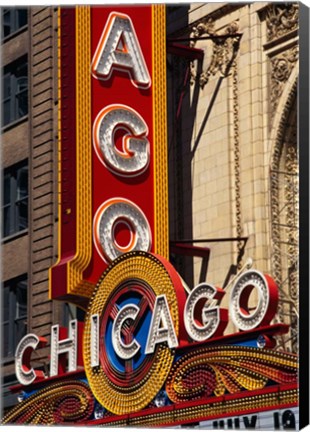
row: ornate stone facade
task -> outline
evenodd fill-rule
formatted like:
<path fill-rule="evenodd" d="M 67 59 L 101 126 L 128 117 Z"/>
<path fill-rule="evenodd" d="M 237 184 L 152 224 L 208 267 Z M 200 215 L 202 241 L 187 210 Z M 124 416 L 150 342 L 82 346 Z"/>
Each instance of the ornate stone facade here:
<path fill-rule="evenodd" d="M 271 64 L 271 75 L 270 79 L 271 95 L 270 99 L 271 109 L 271 115 L 273 119 L 275 113 L 281 96 L 286 83 L 291 75 L 292 70 L 296 64 L 298 60 L 298 47 L 297 45 L 277 55 L 270 60 Z"/>
<path fill-rule="evenodd" d="M 270 66 L 269 86 L 270 90 L 270 136 L 276 136 L 273 146 L 271 169 L 271 226 L 273 255 L 273 271 L 280 288 L 280 301 L 278 313 L 278 321 L 291 323 L 289 338 L 281 337 L 278 342 L 282 348 L 297 352 L 298 316 L 298 265 L 297 261 L 298 253 L 298 183 L 297 130 L 297 118 L 296 103 L 298 59 L 299 50 L 295 31 L 298 27 L 298 4 L 272 4 L 266 8 L 266 37 L 268 42 L 265 46 Z M 280 52 L 276 45 L 280 45 Z"/>
<path fill-rule="evenodd" d="M 176 97 L 175 103 L 179 108 L 179 119 L 175 125 L 179 130 L 178 153 L 171 152 L 171 174 L 179 172 L 176 166 L 187 172 L 186 190 L 181 191 L 184 209 L 183 217 L 188 207 L 192 210 L 193 217 L 186 225 L 188 229 L 187 238 L 200 239 L 246 236 L 247 242 L 243 259 L 246 264 L 251 257 L 253 265 L 272 275 L 279 284 L 281 295 L 277 320 L 291 324 L 292 332 L 277 341 L 281 348 L 296 351 L 298 280 L 296 268 L 298 225 L 297 143 L 295 133 L 297 120 L 295 106 L 297 90 L 298 62 L 298 3 L 261 3 L 239 4 L 227 9 L 226 5 L 204 4 L 190 5 L 186 13 L 187 19 L 182 29 L 177 23 L 170 35 L 187 38 L 190 46 L 204 51 L 204 61 L 188 61 L 192 86 L 182 87 L 185 93 L 181 110 Z M 242 243 L 220 244 L 204 243 L 212 249 L 207 278 L 221 285 L 229 266 L 241 267 L 237 257 L 242 247 Z M 176 233 L 179 226 L 180 213 L 174 217 L 172 209 L 171 232 Z M 193 263 L 193 280 L 198 280 L 199 266 L 198 260 Z M 191 149 L 189 161 L 186 149 Z M 223 307 L 229 302 L 224 297 Z M 179 60 L 171 59 L 173 64 Z"/>
<path fill-rule="evenodd" d="M 272 41 L 283 36 L 292 31 L 297 30 L 298 26 L 298 12 L 299 8 L 297 3 L 273 3 L 268 6 L 266 13 L 267 33 L 267 40 Z"/>
<path fill-rule="evenodd" d="M 283 110 L 287 115 L 286 120 L 279 126 L 278 138 L 274 149 L 271 170 L 271 191 L 272 213 L 273 264 L 274 272 L 277 282 L 280 288 L 280 301 L 278 314 L 279 322 L 291 323 L 290 340 L 288 344 L 284 337 L 280 342 L 283 348 L 290 349 L 294 352 L 297 352 L 298 320 L 298 263 L 299 225 L 299 211 L 298 196 L 299 192 L 298 175 L 297 138 L 296 134 L 297 130 L 296 115 L 296 86 L 289 95 L 287 108 Z"/>
<path fill-rule="evenodd" d="M 193 84 L 197 80 L 202 88 L 208 83 L 210 77 L 218 74 L 223 77 L 227 76 L 230 68 L 237 54 L 240 40 L 240 35 L 238 35 L 238 31 L 239 27 L 236 21 L 233 22 L 220 32 L 215 29 L 215 24 L 211 18 L 206 20 L 202 20 L 194 26 L 192 28 L 190 35 L 191 40 L 190 45 L 192 47 L 197 47 L 201 45 L 201 41 L 204 40 L 203 46 L 205 57 L 201 72 L 198 72 L 198 67 L 196 62 L 191 62 L 191 83 Z M 211 38 L 206 40 L 203 38 Z"/>

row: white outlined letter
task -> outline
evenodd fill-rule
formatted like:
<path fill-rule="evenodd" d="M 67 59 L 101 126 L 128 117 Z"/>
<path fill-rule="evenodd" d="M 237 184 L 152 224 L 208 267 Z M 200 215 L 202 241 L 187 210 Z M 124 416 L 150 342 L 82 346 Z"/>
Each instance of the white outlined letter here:
<path fill-rule="evenodd" d="M 116 258 L 124 253 L 136 250 L 148 252 L 151 247 L 151 232 L 149 224 L 146 217 L 140 208 L 132 202 L 123 198 L 113 198 L 103 203 L 98 209 L 94 217 L 94 243 L 97 250 L 101 257 L 107 262 L 112 261 Z M 130 235 L 130 239 L 128 244 L 124 246 L 118 244 L 115 237 L 115 230 L 119 222 L 128 227 Z"/>
<path fill-rule="evenodd" d="M 223 328 L 219 329 L 220 323 L 225 324 L 226 328 L 227 321 L 227 317 L 224 316 L 227 311 L 219 308 L 219 306 L 209 306 L 204 305 L 201 310 L 201 317 L 198 317 L 198 321 L 202 321 L 202 325 L 198 324 L 195 318 L 195 309 L 198 303 L 204 300 L 205 304 L 209 300 L 217 299 L 221 298 L 224 294 L 223 290 L 220 289 L 205 283 L 201 283 L 194 288 L 187 299 L 184 311 L 184 322 L 188 335 L 195 341 L 203 341 L 208 339 L 212 336 L 214 336 Z"/>
<path fill-rule="evenodd" d="M 52 326 L 51 331 L 51 349 L 50 372 L 50 376 L 57 376 L 58 374 L 59 355 L 66 353 L 68 353 L 68 372 L 75 371 L 77 368 L 77 320 L 73 320 L 69 322 L 69 336 L 67 339 L 59 340 L 59 325 Z"/>
<path fill-rule="evenodd" d="M 148 128 L 142 117 L 133 109 L 125 105 L 109 105 L 100 111 L 94 122 L 93 129 L 93 141 L 95 150 L 97 155 L 104 165 L 111 171 L 120 176 L 137 176 L 146 170 L 150 161 L 150 157 L 149 142 L 147 138 L 148 132 Z M 122 139 L 122 151 L 118 150 L 115 145 L 115 133 L 121 128 L 125 133 Z"/>
<path fill-rule="evenodd" d="M 28 334 L 22 338 L 18 345 L 16 349 L 15 356 L 15 370 L 16 376 L 19 382 L 23 385 L 29 385 L 33 382 L 38 378 L 45 378 L 44 372 L 39 370 L 35 370 L 30 367 L 30 358 L 32 351 L 41 346 L 44 346 L 47 342 L 46 338 L 39 337 L 34 334 Z"/>
<path fill-rule="evenodd" d="M 130 343 L 124 343 L 122 339 L 122 335 L 123 325 L 126 320 L 135 320 L 140 310 L 135 304 L 127 304 L 119 311 L 113 323 L 112 332 L 112 343 L 116 353 L 120 358 L 124 360 L 128 360 L 132 358 L 136 355 L 140 348 L 140 344 L 133 338 Z"/>
<path fill-rule="evenodd" d="M 178 342 L 173 323 L 168 304 L 167 299 L 165 295 L 161 295 L 156 298 L 152 319 L 151 321 L 145 352 L 145 354 L 150 354 L 154 352 L 155 348 L 158 343 L 167 342 L 170 349 L 178 346 Z"/>
<path fill-rule="evenodd" d="M 92 67 L 92 73 L 95 78 L 108 81 L 114 69 L 128 72 L 134 86 L 138 87 L 147 88 L 151 86 L 151 80 L 134 27 L 129 15 L 113 12 L 109 16 L 93 58 Z"/>

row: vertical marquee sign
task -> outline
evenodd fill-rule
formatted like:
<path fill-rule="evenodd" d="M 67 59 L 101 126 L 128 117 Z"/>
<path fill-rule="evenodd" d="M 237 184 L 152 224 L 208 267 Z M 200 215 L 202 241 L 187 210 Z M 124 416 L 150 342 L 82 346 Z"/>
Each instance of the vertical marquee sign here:
<path fill-rule="evenodd" d="M 59 227 L 58 262 L 50 269 L 50 298 L 71 301 L 85 305 L 103 271 L 116 258 L 125 252 L 136 250 L 159 253 L 163 257 L 168 257 L 168 233 L 166 113 L 165 7 L 161 5 L 134 7 L 93 7 L 61 8 L 59 15 L 59 150 Z"/>

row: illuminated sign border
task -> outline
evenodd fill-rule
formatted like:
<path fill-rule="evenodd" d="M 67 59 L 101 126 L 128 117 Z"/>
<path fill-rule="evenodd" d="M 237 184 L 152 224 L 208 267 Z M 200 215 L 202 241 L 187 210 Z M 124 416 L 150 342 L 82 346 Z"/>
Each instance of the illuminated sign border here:
<path fill-rule="evenodd" d="M 145 409 L 136 413 L 110 416 L 89 420 L 92 411 L 95 407 L 95 402 L 89 386 L 73 377 L 69 377 L 38 391 L 17 405 L 5 415 L 1 424 L 36 424 L 41 425 L 50 424 L 94 426 L 98 425 L 115 426 L 171 427 L 243 415 L 250 415 L 256 413 L 273 410 L 282 410 L 288 408 L 298 407 L 299 396 L 297 383 L 289 384 L 282 384 L 254 391 L 245 391 L 237 394 L 206 398 L 185 403 L 166 406 L 160 409 L 156 408 Z M 64 401 L 71 396 L 78 399 L 71 410 Z"/>
<path fill-rule="evenodd" d="M 182 320 L 179 316 L 179 307 L 182 311 L 182 298 L 185 303 L 185 295 L 181 280 L 172 266 L 161 257 L 141 252 L 133 252 L 122 256 L 113 261 L 99 282 L 93 295 L 85 321 L 83 345 L 83 351 L 85 372 L 92 390 L 97 399 L 109 410 L 119 415 L 144 408 L 154 397 L 164 384 L 170 370 L 174 357 L 174 350 L 162 344 L 151 353 L 145 362 L 130 374 L 123 374 L 116 372 L 106 352 L 108 343 L 102 344 L 103 334 L 100 338 L 102 347 L 101 362 L 93 362 L 92 352 L 93 346 L 97 344 L 92 336 L 92 316 L 98 316 L 99 320 L 102 315 L 104 325 L 106 320 L 104 316 L 111 301 L 111 294 L 128 291 L 128 297 L 131 293 L 129 283 L 134 285 L 141 293 L 143 297 L 150 303 L 155 301 L 155 296 L 166 295 L 170 306 L 170 311 L 176 333 L 184 333 L 183 329 L 178 329 Z"/>
<path fill-rule="evenodd" d="M 222 336 L 228 317 L 223 308 L 221 315 L 225 318 L 223 323 L 219 322 L 218 310 L 211 305 L 202 305 L 201 300 L 212 299 L 216 295 L 222 297 L 223 291 L 207 284 L 199 284 L 186 296 L 181 278 L 170 263 L 158 255 L 140 251 L 134 251 L 123 255 L 114 260 L 100 278 L 89 304 L 84 326 L 75 320 L 70 321 L 68 332 L 56 325 L 52 327 L 51 345 L 50 378 L 76 372 L 79 366 L 84 368 L 89 385 L 98 402 L 109 412 L 119 415 L 129 414 L 145 409 L 163 390 L 172 403 L 182 404 L 210 396 L 225 397 L 225 393 L 233 394 L 260 390 L 268 386 L 270 380 L 275 383 L 297 383 L 297 356 L 268 349 L 269 344 L 261 344 L 256 334 L 264 338 L 288 330 L 284 324 L 261 326 L 269 323 L 273 317 L 277 302 L 277 287 L 272 279 L 255 270 L 246 271 L 237 278 L 232 289 L 232 299 L 237 295 L 238 302 L 231 301 L 233 314 L 246 312 L 247 303 L 240 292 L 240 287 L 247 297 L 259 280 L 261 291 L 253 316 L 259 315 L 259 323 L 255 322 L 240 334 Z M 22 339 L 16 350 L 16 374 L 22 384 L 27 386 L 38 380 L 46 379 L 37 371 L 32 369 L 30 363 L 31 354 L 43 340 L 30 333 Z M 246 336 L 245 341 L 256 340 L 256 345 L 238 346 L 242 334 Z M 202 331 L 204 338 L 198 337 L 191 327 L 195 321 L 195 331 Z M 81 342 L 83 332 L 83 363 L 81 357 Z M 237 346 L 228 345 L 237 337 Z"/>

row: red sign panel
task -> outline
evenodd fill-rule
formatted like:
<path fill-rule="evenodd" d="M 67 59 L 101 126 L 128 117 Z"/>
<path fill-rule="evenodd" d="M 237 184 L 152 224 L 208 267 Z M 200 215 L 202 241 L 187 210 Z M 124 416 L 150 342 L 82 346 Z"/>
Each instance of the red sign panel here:
<path fill-rule="evenodd" d="M 116 7 L 61 9 L 60 20 L 59 132 L 60 151 L 59 168 L 60 201 L 59 210 L 59 260 L 50 272 L 50 297 L 86 304 L 85 299 L 90 297 L 99 278 L 109 264 L 123 253 L 135 250 L 159 253 L 167 258 L 168 252 L 166 122 L 165 53 L 164 6 Z"/>

